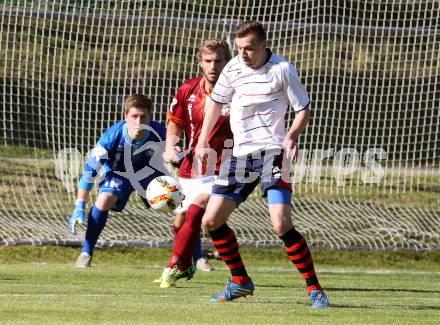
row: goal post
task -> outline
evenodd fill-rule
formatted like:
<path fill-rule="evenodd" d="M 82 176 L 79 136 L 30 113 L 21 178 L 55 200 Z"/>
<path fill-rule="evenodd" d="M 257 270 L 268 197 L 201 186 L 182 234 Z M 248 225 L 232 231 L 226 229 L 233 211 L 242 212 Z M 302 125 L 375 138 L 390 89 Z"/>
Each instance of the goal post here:
<path fill-rule="evenodd" d="M 154 119 L 165 124 L 167 110 L 174 94 L 182 82 L 200 72 L 196 60 L 197 47 L 206 38 L 225 38 L 235 52 L 233 38 L 234 27 L 243 20 L 254 19 L 266 25 L 270 49 L 294 64 L 311 98 L 312 119 L 300 139 L 300 159 L 292 168 L 293 189 L 292 216 L 295 225 L 313 246 L 334 249 L 398 249 L 437 250 L 440 245 L 440 56 L 440 2 L 405 0 L 377 1 L 316 0 L 234 1 L 227 0 L 213 1 L 128 1 L 56 0 L 38 1 L 15 0 L 3 2 L 0 9 L 0 244 L 8 245 L 29 243 L 67 245 L 80 244 L 84 231 L 75 236 L 67 234 L 67 218 L 73 207 L 76 185 L 82 164 L 100 134 L 113 123 L 122 118 L 122 103 L 126 96 L 134 92 L 149 95 L 155 104 Z M 100 245 L 134 245 L 164 246 L 172 244 L 172 216 L 145 209 L 138 198 L 134 197 L 123 213 L 112 213 L 101 237 Z M 277 246 L 282 244 L 272 230 L 265 201 L 257 190 L 232 216 L 230 222 L 242 244 L 252 246 Z M 294 116 L 291 111 L 285 123 L 289 126 Z M 204 243 L 209 243 L 208 236 L 203 233 Z"/>

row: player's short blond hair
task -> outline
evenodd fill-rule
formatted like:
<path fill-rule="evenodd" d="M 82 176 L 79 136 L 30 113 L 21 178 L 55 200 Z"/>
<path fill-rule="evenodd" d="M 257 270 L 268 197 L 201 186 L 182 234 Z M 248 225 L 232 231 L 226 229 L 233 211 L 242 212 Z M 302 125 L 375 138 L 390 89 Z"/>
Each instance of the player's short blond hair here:
<path fill-rule="evenodd" d="M 266 34 L 265 30 L 263 26 L 260 22 L 256 21 L 247 21 L 240 23 L 236 28 L 233 35 L 237 38 L 241 38 L 245 37 L 250 34 L 252 34 L 256 35 L 259 40 L 262 41 L 266 41 Z"/>
<path fill-rule="evenodd" d="M 131 108 L 135 107 L 138 108 L 143 109 L 150 115 L 152 114 L 153 110 L 153 105 L 151 99 L 144 95 L 140 94 L 132 94 L 134 95 L 129 95 L 126 99 L 124 103 L 124 113 L 127 114 Z"/>
<path fill-rule="evenodd" d="M 224 40 L 218 39 L 209 39 L 207 40 L 206 40 L 200 45 L 197 56 L 198 61 L 200 62 L 203 54 L 214 51 L 222 47 L 225 58 L 225 61 L 228 62 L 232 57 L 228 43 Z"/>

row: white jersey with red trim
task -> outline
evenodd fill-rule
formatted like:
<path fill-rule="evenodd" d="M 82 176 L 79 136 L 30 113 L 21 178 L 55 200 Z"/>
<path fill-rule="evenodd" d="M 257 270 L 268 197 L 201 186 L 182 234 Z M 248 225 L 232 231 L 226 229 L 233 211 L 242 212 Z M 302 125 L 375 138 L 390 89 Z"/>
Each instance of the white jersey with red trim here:
<path fill-rule="evenodd" d="M 296 68 L 284 59 L 268 50 L 266 63 L 258 69 L 253 69 L 245 65 L 237 55 L 224 68 L 210 97 L 218 103 L 231 103 L 230 118 L 231 127 L 234 137 L 234 156 L 240 156 L 264 149 L 282 148 L 282 142 L 287 134 L 285 122 L 285 116 L 289 103 L 296 113 L 307 108 L 310 102 L 307 92 L 299 80 Z"/>

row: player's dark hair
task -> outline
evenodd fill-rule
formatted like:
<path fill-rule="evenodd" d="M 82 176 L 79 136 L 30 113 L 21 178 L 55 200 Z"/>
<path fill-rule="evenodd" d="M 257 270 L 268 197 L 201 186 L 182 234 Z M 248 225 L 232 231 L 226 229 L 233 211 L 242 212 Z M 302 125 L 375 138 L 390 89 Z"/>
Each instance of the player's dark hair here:
<path fill-rule="evenodd" d="M 214 51 L 222 47 L 225 58 L 225 61 L 228 62 L 232 57 L 228 43 L 224 40 L 218 39 L 207 39 L 200 45 L 197 56 L 199 62 L 200 61 L 203 54 L 209 51 Z"/>
<path fill-rule="evenodd" d="M 124 103 L 124 113 L 126 114 L 129 112 L 130 108 L 136 107 L 137 108 L 145 109 L 151 116 L 153 112 L 153 104 L 151 100 L 151 99 L 144 95 L 140 94 L 132 94 L 134 95 L 129 95 L 126 99 Z"/>
<path fill-rule="evenodd" d="M 236 28 L 233 35 L 237 38 L 242 38 L 250 34 L 255 34 L 260 41 L 266 41 L 266 33 L 262 24 L 256 21 L 247 21 L 240 23 Z"/>

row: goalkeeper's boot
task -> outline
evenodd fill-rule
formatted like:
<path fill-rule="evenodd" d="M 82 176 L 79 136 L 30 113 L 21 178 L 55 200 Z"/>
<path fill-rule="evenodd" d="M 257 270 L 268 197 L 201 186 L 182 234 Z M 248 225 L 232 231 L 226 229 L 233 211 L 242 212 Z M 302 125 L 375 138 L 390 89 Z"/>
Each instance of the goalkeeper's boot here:
<path fill-rule="evenodd" d="M 321 290 L 314 290 L 310 293 L 309 297 L 312 303 L 312 307 L 315 308 L 326 308 L 330 307 L 329 301 L 327 297 L 323 291 Z"/>
<path fill-rule="evenodd" d="M 230 280 L 228 281 L 225 289 L 219 294 L 215 296 L 210 299 L 211 302 L 222 302 L 231 301 L 241 297 L 245 297 L 249 295 L 253 295 L 255 287 L 251 279 L 250 278 L 247 284 L 243 285 L 235 283 Z"/>
<path fill-rule="evenodd" d="M 78 268 L 87 268 L 91 266 L 91 262 L 92 256 L 91 256 L 86 252 L 82 252 L 78 257 L 76 261 L 75 267 Z"/>
<path fill-rule="evenodd" d="M 196 261 L 196 266 L 197 270 L 206 272 L 210 272 L 214 270 L 214 269 L 208 262 L 206 258 L 202 257 Z"/>

